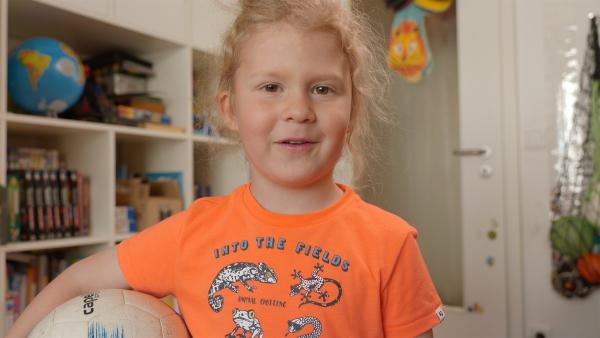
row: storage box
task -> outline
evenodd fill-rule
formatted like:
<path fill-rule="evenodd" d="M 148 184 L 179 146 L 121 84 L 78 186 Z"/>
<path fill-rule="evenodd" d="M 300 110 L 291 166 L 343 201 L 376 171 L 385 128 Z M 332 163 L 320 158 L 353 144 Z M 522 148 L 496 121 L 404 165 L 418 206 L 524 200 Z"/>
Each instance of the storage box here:
<path fill-rule="evenodd" d="M 101 76 L 96 78 L 96 81 L 104 87 L 104 89 L 108 95 L 123 95 L 142 94 L 147 92 L 147 81 L 145 78 L 141 77 L 118 73 L 114 73 Z"/>
<path fill-rule="evenodd" d="M 143 182 L 142 179 L 134 179 L 130 180 L 119 180 L 117 191 L 117 205 L 128 205 L 134 207 L 136 211 L 138 231 L 141 231 L 182 210 L 183 210 L 183 204 L 176 181 L 172 180 L 167 180 L 148 183 Z"/>

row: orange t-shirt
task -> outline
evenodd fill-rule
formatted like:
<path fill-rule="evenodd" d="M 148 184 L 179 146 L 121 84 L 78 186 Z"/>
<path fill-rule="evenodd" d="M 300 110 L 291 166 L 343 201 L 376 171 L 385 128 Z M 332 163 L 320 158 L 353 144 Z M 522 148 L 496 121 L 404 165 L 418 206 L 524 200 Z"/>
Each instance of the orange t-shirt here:
<path fill-rule="evenodd" d="M 131 288 L 160 297 L 171 294 L 176 296 L 182 315 L 193 337 L 276 337 L 308 335 L 302 337 L 414 337 L 432 328 L 444 318 L 441 302 L 420 253 L 416 240 L 417 231 L 400 218 L 363 201 L 347 186 L 339 185 L 345 194 L 336 203 L 322 210 L 302 215 L 286 215 L 269 212 L 257 203 L 246 183 L 227 196 L 198 199 L 190 208 L 119 244 L 117 248 L 119 264 Z"/>

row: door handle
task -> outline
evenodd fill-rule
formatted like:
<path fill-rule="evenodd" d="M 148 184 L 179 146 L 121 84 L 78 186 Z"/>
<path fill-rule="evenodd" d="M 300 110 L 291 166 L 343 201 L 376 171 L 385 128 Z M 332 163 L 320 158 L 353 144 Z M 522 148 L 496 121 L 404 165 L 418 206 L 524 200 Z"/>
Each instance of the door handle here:
<path fill-rule="evenodd" d="M 473 148 L 457 149 L 453 150 L 453 155 L 455 156 L 459 156 L 463 157 L 467 156 L 488 157 L 491 155 L 491 149 L 488 147 L 483 147 L 481 148 Z"/>

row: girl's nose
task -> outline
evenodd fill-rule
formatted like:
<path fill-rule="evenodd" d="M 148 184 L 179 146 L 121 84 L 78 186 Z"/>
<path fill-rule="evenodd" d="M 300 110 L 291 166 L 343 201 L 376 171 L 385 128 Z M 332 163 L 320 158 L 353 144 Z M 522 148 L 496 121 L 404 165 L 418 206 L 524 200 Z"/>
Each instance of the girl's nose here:
<path fill-rule="evenodd" d="M 308 93 L 299 93 L 291 95 L 288 99 L 288 103 L 284 112 L 284 120 L 290 122 L 307 123 L 314 122 L 316 118 L 311 102 L 310 97 Z"/>

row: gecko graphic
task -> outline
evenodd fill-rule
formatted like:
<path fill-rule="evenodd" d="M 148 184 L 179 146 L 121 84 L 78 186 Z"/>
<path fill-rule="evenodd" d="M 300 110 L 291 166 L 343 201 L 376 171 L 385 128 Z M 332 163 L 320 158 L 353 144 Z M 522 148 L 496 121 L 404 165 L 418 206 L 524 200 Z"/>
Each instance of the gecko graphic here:
<path fill-rule="evenodd" d="M 321 277 L 318 274 L 323 271 L 323 266 L 317 263 L 314 267 L 315 269 L 312 273 L 311 277 L 306 279 L 301 275 L 301 271 L 294 270 L 292 277 L 300 280 L 300 283 L 292 285 L 291 287 L 290 297 L 300 293 L 302 296 L 300 306 L 307 304 L 312 304 L 324 307 L 328 307 L 338 303 L 342 295 L 342 288 L 340 283 L 334 279 Z M 327 283 L 334 284 L 338 290 L 338 295 L 333 301 L 325 302 L 329 296 L 328 291 L 321 291 L 321 288 Z M 312 300 L 311 297 L 312 292 L 318 294 L 322 302 Z M 300 292 L 304 289 L 304 293 Z"/>
<path fill-rule="evenodd" d="M 246 262 L 237 262 L 226 266 L 220 270 L 210 286 L 208 293 L 208 301 L 209 305 L 214 312 L 219 312 L 223 306 L 223 295 L 215 295 L 218 291 L 227 288 L 237 294 L 239 288 L 233 283 L 240 282 L 248 291 L 253 292 L 255 286 L 248 284 L 248 281 L 254 281 L 273 284 L 277 282 L 277 279 L 274 270 L 270 268 L 265 264 L 261 262 L 257 264 Z"/>

